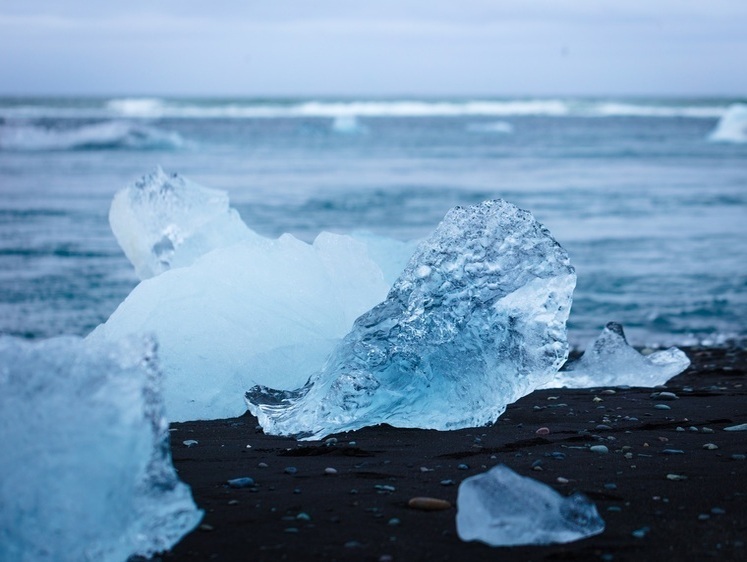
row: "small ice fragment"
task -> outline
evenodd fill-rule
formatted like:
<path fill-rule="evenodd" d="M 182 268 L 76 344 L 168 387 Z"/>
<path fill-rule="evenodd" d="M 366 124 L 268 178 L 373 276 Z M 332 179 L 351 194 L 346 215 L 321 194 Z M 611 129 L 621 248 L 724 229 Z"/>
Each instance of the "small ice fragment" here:
<path fill-rule="evenodd" d="M 10 337 L 0 337 L 0 439 L 3 445 L 0 467 L 0 560 L 69 561 L 89 560 L 123 561 L 134 555 L 148 557 L 170 548 L 198 524 L 203 514 L 194 506 L 189 487 L 179 480 L 171 462 L 168 425 L 164 417 L 154 341 L 128 338 L 116 344 L 96 345 L 76 337 L 61 337 L 34 343 Z"/>
<path fill-rule="evenodd" d="M 198 445 L 198 441 L 196 440 L 187 440 L 183 441 L 183 445 L 184 445 L 189 448 Z"/>
<path fill-rule="evenodd" d="M 452 209 L 429 238 L 421 243 L 384 301 L 358 318 L 349 333 L 333 352 L 322 369 L 311 377 L 305 386 L 288 393 L 257 385 L 246 393 L 247 404 L 267 434 L 293 435 L 307 439 L 383 423 L 401 427 L 418 427 L 444 430 L 485 425 L 495 421 L 508 405 L 550 379 L 567 356 L 566 323 L 576 276 L 565 251 L 531 215 L 500 199 L 471 207 Z"/>
<path fill-rule="evenodd" d="M 356 115 L 339 115 L 333 119 L 331 128 L 333 132 L 342 134 L 355 135 L 364 134 L 368 132 L 368 127 L 360 123 L 360 121 Z"/>
<path fill-rule="evenodd" d="M 579 359 L 565 365 L 545 388 L 567 387 L 572 388 L 583 388 L 603 386 L 628 386 L 651 387 L 661 385 L 676 375 L 682 372 L 691 364 L 684 352 L 675 347 L 652 353 L 646 356 L 642 355 L 627 343 L 622 325 L 611 321 L 605 327 L 600 335 Z"/>
<path fill-rule="evenodd" d="M 747 423 L 746 423 L 744 424 L 743 424 L 727 427 L 724 428 L 725 431 L 747 431 Z"/>
<path fill-rule="evenodd" d="M 481 541 L 492 546 L 535 545 L 571 542 L 601 533 L 606 528 L 594 504 L 580 493 L 565 498 L 548 486 L 536 480 L 518 475 L 505 465 L 497 465 L 488 472 L 465 479 L 458 489 L 456 526 L 459 537 L 464 541 Z"/>

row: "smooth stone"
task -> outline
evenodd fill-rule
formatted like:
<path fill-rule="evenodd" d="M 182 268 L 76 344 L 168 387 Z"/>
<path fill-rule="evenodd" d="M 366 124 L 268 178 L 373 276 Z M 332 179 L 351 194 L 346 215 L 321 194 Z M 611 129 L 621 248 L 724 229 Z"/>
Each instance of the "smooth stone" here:
<path fill-rule="evenodd" d="M 596 445 L 590 447 L 589 450 L 594 453 L 601 454 L 605 454 L 609 453 L 609 450 L 607 446 L 603 445 Z"/>
<path fill-rule="evenodd" d="M 408 502 L 408 507 L 415 509 L 426 511 L 437 511 L 449 509 L 453 506 L 449 501 L 441 499 L 429 497 L 413 497 Z"/>
<path fill-rule="evenodd" d="M 666 392 L 659 392 L 651 394 L 650 397 L 655 400 L 677 400 L 679 397 L 674 393 L 664 391 Z"/>
<path fill-rule="evenodd" d="M 199 442 L 196 440 L 186 440 L 182 442 L 184 443 L 182 444 L 189 448 L 190 448 L 197 445 Z"/>
<path fill-rule="evenodd" d="M 249 487 L 254 485 L 255 483 L 254 479 L 247 477 L 238 477 L 240 478 L 231 479 L 227 481 L 228 485 L 233 488 L 244 488 Z"/>
<path fill-rule="evenodd" d="M 653 407 L 656 409 L 661 410 L 671 410 L 671 407 L 665 404 L 657 404 Z"/>

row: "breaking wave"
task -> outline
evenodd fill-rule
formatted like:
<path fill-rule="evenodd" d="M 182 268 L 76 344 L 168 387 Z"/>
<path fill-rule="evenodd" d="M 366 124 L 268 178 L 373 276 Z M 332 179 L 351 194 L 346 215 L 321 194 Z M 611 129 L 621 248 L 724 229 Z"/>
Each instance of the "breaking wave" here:
<path fill-rule="evenodd" d="M 179 134 L 144 125 L 122 121 L 108 121 L 72 128 L 61 128 L 30 124 L 0 124 L 0 150 L 25 151 L 53 151 L 109 149 L 143 150 L 164 149 L 178 149 L 184 147 L 185 142 Z"/>
<path fill-rule="evenodd" d="M 664 100 L 598 100 L 563 98 L 469 99 L 393 99 L 389 100 L 363 99 L 354 100 L 310 99 L 184 99 L 152 98 L 113 98 L 74 103 L 68 100 L 0 100 L 0 118 L 13 119 L 33 119 L 42 117 L 63 118 L 123 119 L 130 118 L 153 119 L 167 118 L 184 119 L 217 118 L 231 119 L 278 118 L 413 117 L 492 117 L 533 116 L 602 118 L 606 117 L 719 118 L 729 109 L 729 101 L 695 102 Z"/>
<path fill-rule="evenodd" d="M 718 142 L 747 143 L 747 105 L 743 104 L 733 104 L 720 119 L 716 127 L 710 134 L 708 138 L 711 141 Z"/>

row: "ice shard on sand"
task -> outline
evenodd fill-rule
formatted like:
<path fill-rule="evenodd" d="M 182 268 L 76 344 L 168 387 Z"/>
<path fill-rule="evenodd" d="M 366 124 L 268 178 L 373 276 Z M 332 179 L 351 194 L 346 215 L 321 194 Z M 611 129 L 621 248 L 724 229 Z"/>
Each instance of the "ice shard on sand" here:
<path fill-rule="evenodd" d="M 530 213 L 500 199 L 469 207 L 452 209 L 430 237 L 420 244 L 384 301 L 358 318 L 350 332 L 335 348 L 323 368 L 296 391 L 280 391 L 257 385 L 246 393 L 247 405 L 267 433 L 291 435 L 308 439 L 382 423 L 403 427 L 417 427 L 443 430 L 479 426 L 495 421 L 508 405 L 548 381 L 567 358 L 566 324 L 576 277 L 566 252 Z"/>
<path fill-rule="evenodd" d="M 560 371 L 553 378 L 545 387 L 549 388 L 556 387 L 581 388 L 604 386 L 641 386 L 652 387 L 665 384 L 668 380 L 682 372 L 690 365 L 690 361 L 683 351 L 674 347 L 644 355 L 629 345 L 625 337 L 622 325 L 614 322 L 609 322 L 598 337 L 578 360 L 569 363 Z"/>
<path fill-rule="evenodd" d="M 497 465 L 487 472 L 465 479 L 460 485 L 458 490 L 456 523 L 458 536 L 465 541 L 480 541 L 493 546 L 538 545 L 570 542 L 601 533 L 606 528 L 594 504 L 583 495 L 578 493 L 565 498 L 550 487 L 534 479 L 521 476 L 504 465 Z"/>

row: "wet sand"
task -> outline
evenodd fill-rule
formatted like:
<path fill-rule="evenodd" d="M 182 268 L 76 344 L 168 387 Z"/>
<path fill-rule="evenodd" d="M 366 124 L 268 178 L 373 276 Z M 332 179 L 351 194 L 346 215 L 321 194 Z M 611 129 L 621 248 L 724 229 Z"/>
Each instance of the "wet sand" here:
<path fill-rule="evenodd" d="M 491 427 L 442 432 L 381 426 L 332 436 L 337 442 L 297 442 L 292 439 L 264 435 L 250 414 L 235 419 L 172 424 L 173 460 L 181 478 L 191 486 L 196 503 L 206 512 L 201 526 L 160 558 L 164 560 L 370 560 L 374 561 L 447 560 L 555 561 L 560 560 L 747 560 L 747 431 L 724 431 L 726 427 L 747 423 L 747 351 L 738 349 L 691 349 L 685 350 L 694 364 L 662 388 L 539 390 L 517 402 Z M 564 496 L 580 490 L 595 502 L 607 528 L 601 535 L 563 545 L 495 548 L 457 538 L 455 523 L 458 483 L 499 463 L 551 486 Z M 408 507 L 408 500 L 419 495 L 449 500 L 453 507 L 443 511 L 421 511 Z M 251 477 L 255 484 L 240 488 L 228 486 L 228 479 Z M 652 394 L 664 390 L 677 395 L 677 399 L 657 400 Z M 594 445 L 606 445 L 608 453 L 591 452 Z M 549 428 L 549 434 L 536 434 L 539 428 Z"/>

